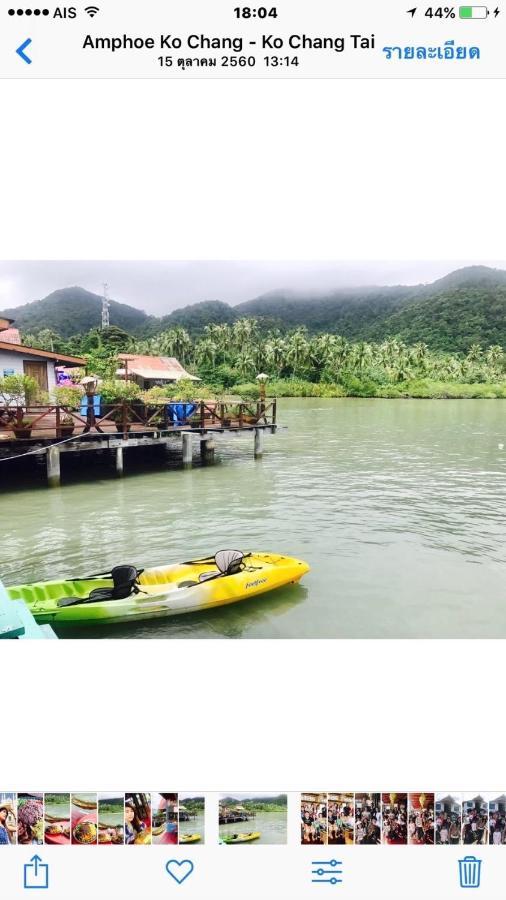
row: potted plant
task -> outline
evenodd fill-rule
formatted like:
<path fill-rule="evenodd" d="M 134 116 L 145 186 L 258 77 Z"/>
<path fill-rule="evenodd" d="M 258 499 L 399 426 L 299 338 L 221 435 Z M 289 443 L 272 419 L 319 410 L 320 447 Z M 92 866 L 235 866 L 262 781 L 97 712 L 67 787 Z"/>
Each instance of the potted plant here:
<path fill-rule="evenodd" d="M 75 422 L 73 418 L 70 414 L 66 414 L 60 418 L 60 432 L 62 438 L 67 438 L 71 436 L 74 432 L 75 426 Z"/>
<path fill-rule="evenodd" d="M 122 404 L 122 406 L 114 409 L 108 416 L 109 420 L 114 422 L 119 433 L 129 432 L 132 425 L 132 420 L 130 410 Z"/>
<path fill-rule="evenodd" d="M 129 432 L 132 424 L 132 417 L 129 406 L 140 399 L 141 391 L 139 387 L 135 382 L 116 379 L 102 382 L 100 389 L 101 397 L 107 408 L 106 415 L 108 420 L 114 422 L 118 432 Z"/>
<path fill-rule="evenodd" d="M 74 433 L 76 422 L 69 410 L 79 410 L 83 393 L 81 386 L 57 386 L 54 390 L 54 396 L 56 404 L 63 408 L 63 413 L 60 418 L 60 431 L 62 439 L 69 437 Z"/>
<path fill-rule="evenodd" d="M 17 420 L 15 424 L 13 424 L 12 429 L 16 439 L 28 439 L 31 437 L 32 427 L 32 421 L 24 418 L 20 420 Z"/>

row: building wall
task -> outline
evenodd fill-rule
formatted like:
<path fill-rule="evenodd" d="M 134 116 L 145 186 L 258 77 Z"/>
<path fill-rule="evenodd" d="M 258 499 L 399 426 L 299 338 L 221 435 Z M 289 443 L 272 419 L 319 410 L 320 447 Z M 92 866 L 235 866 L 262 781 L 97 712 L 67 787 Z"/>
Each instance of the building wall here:
<path fill-rule="evenodd" d="M 12 374 L 13 369 L 13 374 L 20 375 L 24 375 L 23 360 L 38 362 L 44 362 L 44 358 L 24 353 L 14 352 L 0 349 L 0 378 L 5 376 L 5 370 L 9 370 L 7 374 Z M 50 391 L 55 387 L 56 383 L 55 360 L 46 360 L 48 383 L 48 390 Z"/>

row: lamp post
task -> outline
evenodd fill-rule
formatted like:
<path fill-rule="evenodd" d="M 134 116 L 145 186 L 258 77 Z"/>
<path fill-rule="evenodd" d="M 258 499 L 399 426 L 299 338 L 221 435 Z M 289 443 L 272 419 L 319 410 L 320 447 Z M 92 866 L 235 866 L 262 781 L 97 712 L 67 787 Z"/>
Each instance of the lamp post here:
<path fill-rule="evenodd" d="M 86 425 L 83 433 L 89 432 L 92 428 L 96 427 L 95 413 L 94 408 L 94 398 L 96 389 L 98 384 L 98 380 L 97 376 L 90 375 L 82 379 L 82 384 L 85 390 L 87 401 L 87 406 Z"/>
<path fill-rule="evenodd" d="M 265 373 L 261 373 L 256 376 L 256 379 L 259 383 L 260 405 L 259 411 L 260 415 L 259 418 L 265 413 L 266 395 L 266 383 L 269 376 Z"/>

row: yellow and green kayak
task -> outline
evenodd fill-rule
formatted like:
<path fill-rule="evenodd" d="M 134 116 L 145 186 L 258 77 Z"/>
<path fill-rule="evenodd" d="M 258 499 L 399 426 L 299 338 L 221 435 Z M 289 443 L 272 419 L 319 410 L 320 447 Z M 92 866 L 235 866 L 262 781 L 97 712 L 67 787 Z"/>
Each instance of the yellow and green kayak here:
<path fill-rule="evenodd" d="M 227 835 L 223 836 L 222 841 L 226 844 L 231 844 L 248 843 L 257 840 L 261 837 L 261 832 L 253 832 L 251 833 L 243 833 Z"/>
<path fill-rule="evenodd" d="M 201 834 L 184 834 L 179 837 L 179 844 L 185 844 L 196 843 L 201 841 Z"/>
<path fill-rule="evenodd" d="M 118 566 L 109 573 L 81 579 L 47 581 L 7 587 L 6 592 L 10 600 L 23 600 L 38 623 L 62 626 L 104 625 L 149 620 L 207 610 L 245 600 L 299 581 L 309 570 L 308 564 L 301 560 L 273 553 L 255 552 L 244 554 L 239 551 L 219 551 L 215 556 L 151 569 L 138 570 L 131 566 Z"/>

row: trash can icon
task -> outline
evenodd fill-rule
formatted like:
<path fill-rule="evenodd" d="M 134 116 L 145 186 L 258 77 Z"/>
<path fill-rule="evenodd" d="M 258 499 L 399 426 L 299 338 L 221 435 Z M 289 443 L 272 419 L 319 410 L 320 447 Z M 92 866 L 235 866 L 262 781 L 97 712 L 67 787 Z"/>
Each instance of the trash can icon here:
<path fill-rule="evenodd" d="M 481 879 L 481 870 L 482 860 L 478 859 L 473 856 L 466 856 L 465 858 L 459 861 L 459 866 L 460 888 L 479 888 Z"/>

